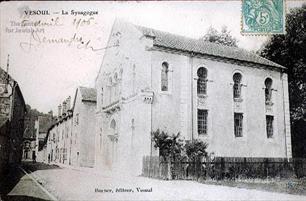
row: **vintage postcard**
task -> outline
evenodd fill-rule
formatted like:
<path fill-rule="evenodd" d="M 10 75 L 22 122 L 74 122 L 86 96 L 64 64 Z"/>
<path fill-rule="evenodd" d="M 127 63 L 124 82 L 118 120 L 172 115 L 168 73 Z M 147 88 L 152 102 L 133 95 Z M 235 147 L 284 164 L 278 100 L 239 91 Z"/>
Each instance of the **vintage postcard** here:
<path fill-rule="evenodd" d="M 306 4 L 306 0 L 245 0 L 207 1 L 76 1 L 66 2 L 60 1 L 40 2 L 36 1 L 0 2 L 0 200 L 31 201 L 60 200 L 64 201 L 121 200 L 306 200 Z"/>

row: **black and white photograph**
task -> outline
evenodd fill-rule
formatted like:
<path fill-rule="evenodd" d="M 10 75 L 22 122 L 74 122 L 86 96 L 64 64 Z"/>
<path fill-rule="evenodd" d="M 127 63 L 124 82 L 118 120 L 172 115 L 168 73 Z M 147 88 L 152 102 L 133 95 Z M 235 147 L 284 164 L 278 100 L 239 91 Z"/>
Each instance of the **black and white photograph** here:
<path fill-rule="evenodd" d="M 289 201 L 306 200 L 306 0 L 218 0 L 184 1 L 0 1 L 0 201 L 100 201 L 171 200 L 175 201 L 250 200 Z"/>

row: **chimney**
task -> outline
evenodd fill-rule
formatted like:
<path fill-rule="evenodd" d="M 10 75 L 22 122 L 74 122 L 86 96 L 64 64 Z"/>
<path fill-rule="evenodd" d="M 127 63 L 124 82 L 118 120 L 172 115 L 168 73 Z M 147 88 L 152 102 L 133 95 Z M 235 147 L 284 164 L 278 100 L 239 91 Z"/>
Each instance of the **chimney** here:
<path fill-rule="evenodd" d="M 8 89 L 9 81 L 10 77 L 9 79 L 9 55 L 8 53 L 7 62 L 7 67 L 6 74 L 7 72 L 6 77 L 7 75 L 6 80 L 5 86 L 4 93 L 8 93 Z"/>
<path fill-rule="evenodd" d="M 66 114 L 67 110 L 67 106 L 66 101 L 63 101 L 62 106 L 63 104 L 62 113 L 63 115 Z"/>
<path fill-rule="evenodd" d="M 67 106 L 66 104 L 67 110 L 69 110 L 71 109 L 71 96 L 69 96 L 66 100 L 66 102 Z"/>
<path fill-rule="evenodd" d="M 62 113 L 62 108 L 61 103 L 58 107 L 58 117 L 60 118 L 62 114 L 61 111 Z"/>

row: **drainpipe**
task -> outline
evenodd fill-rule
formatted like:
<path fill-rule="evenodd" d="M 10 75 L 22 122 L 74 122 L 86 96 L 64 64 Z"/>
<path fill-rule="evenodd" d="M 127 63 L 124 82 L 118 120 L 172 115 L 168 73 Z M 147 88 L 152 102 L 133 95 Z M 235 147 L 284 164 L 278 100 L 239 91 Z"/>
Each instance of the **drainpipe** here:
<path fill-rule="evenodd" d="M 190 56 L 190 60 L 189 58 L 191 69 L 191 76 L 190 74 L 191 82 L 191 122 L 192 120 L 191 128 L 191 141 L 195 140 L 194 139 L 194 120 L 193 116 L 194 112 L 194 101 L 193 92 L 194 94 L 193 87 L 193 61 L 194 53 L 191 53 Z"/>
<path fill-rule="evenodd" d="M 284 125 L 285 141 L 285 148 L 287 161 L 289 162 L 288 150 L 287 137 L 286 121 L 286 113 L 285 98 L 286 98 L 285 95 L 284 80 L 283 78 L 284 72 L 281 72 L 282 85 L 283 103 L 284 121 Z"/>
<path fill-rule="evenodd" d="M 154 92 L 153 92 L 153 96 L 152 99 L 153 99 L 150 105 L 150 114 L 151 112 L 150 117 L 150 143 L 151 141 L 150 146 L 150 162 L 149 177 L 151 177 L 151 173 L 152 161 L 152 157 L 153 153 L 151 152 L 153 152 L 152 148 L 153 144 L 152 139 L 152 116 L 153 118 L 152 111 L 153 110 L 152 107 L 153 107 L 154 95 L 155 95 Z M 152 80 L 152 51 L 150 52 L 151 56 L 151 70 L 150 75 L 151 79 L 151 87 L 150 87 L 152 91 L 153 91 L 153 89 L 152 85 L 153 87 Z"/>

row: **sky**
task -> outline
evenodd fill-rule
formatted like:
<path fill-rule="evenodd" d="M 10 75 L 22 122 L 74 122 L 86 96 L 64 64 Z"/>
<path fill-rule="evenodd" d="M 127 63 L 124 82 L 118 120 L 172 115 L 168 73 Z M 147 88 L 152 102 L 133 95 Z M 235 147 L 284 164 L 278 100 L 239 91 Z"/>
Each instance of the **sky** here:
<path fill-rule="evenodd" d="M 6 69 L 7 55 L 10 54 L 9 65 L 9 73 L 18 82 L 23 94 L 26 103 L 42 112 L 57 111 L 57 106 L 69 96 L 74 98 L 76 87 L 81 86 L 94 87 L 96 77 L 103 59 L 104 50 L 93 51 L 89 48 L 78 48 L 75 43 L 51 43 L 51 39 L 63 40 L 82 39 L 85 43 L 89 43 L 93 48 L 98 49 L 105 47 L 114 21 L 117 18 L 132 23 L 194 38 L 198 38 L 204 35 L 209 27 L 213 27 L 219 30 L 225 25 L 234 37 L 238 39 L 238 46 L 251 51 L 256 51 L 268 40 L 268 36 L 251 36 L 241 35 L 241 0 L 237 1 L 174 1 L 162 2 L 158 1 L 148 2 L 46 2 L 1 2 L 0 7 L 0 46 L 0 67 Z M 23 14 L 25 10 L 39 10 L 48 10 L 50 15 L 39 15 L 27 17 Z M 286 13 L 291 8 L 300 6 L 306 0 L 296 1 L 286 0 Z M 74 15 L 71 11 L 94 11 L 99 14 L 91 16 Z M 21 26 L 20 21 L 29 22 L 40 22 L 39 26 L 34 27 L 33 25 Z M 29 28 L 38 28 L 37 36 L 25 31 Z M 46 42 L 36 42 L 40 40 Z"/>

